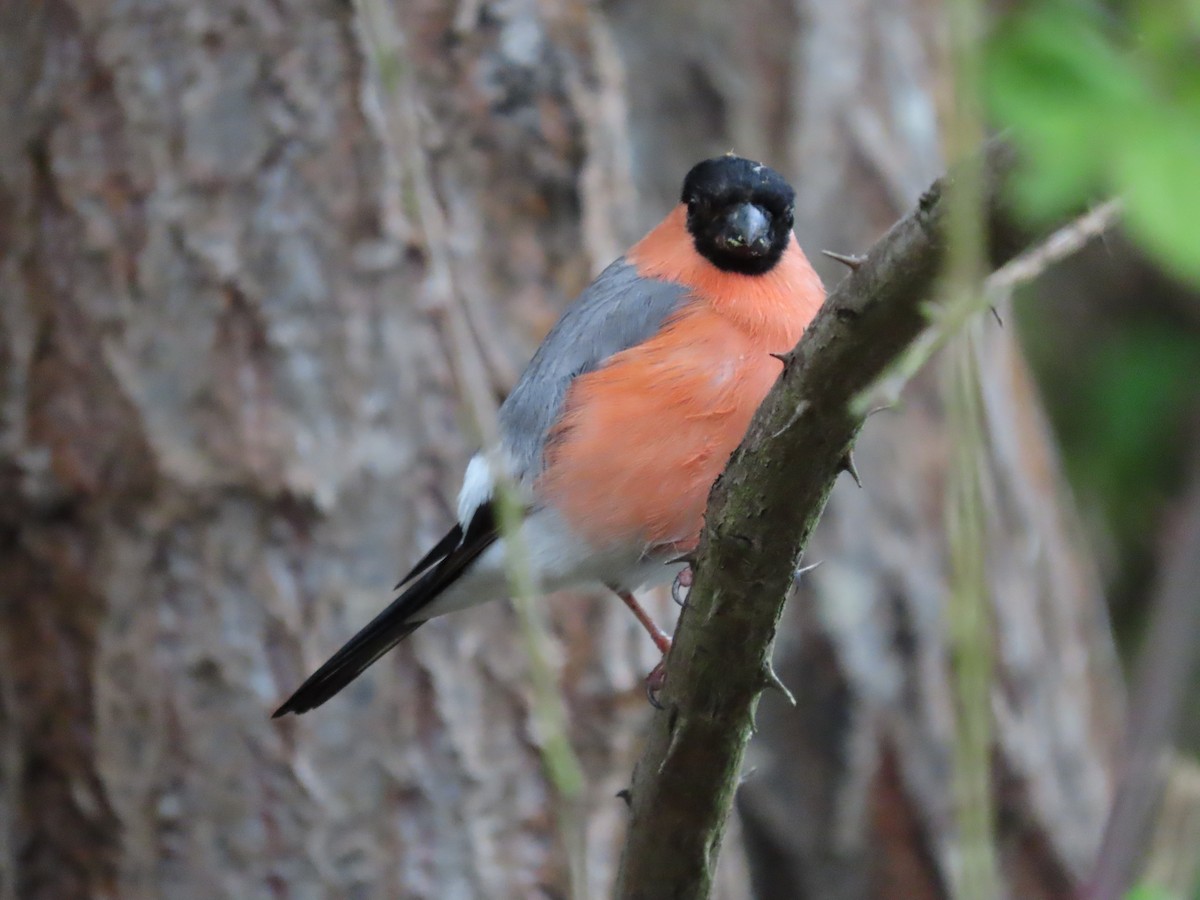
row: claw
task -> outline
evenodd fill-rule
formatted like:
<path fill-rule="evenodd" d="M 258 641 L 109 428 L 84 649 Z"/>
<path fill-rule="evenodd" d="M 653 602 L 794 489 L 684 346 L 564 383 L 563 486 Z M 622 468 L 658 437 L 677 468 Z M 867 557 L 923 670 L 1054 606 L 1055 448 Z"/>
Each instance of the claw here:
<path fill-rule="evenodd" d="M 658 694 L 662 689 L 666 681 L 665 658 L 649 673 L 645 681 L 647 699 L 657 710 L 665 710 L 664 705 L 658 700 Z"/>
<path fill-rule="evenodd" d="M 682 608 L 686 606 L 687 598 L 681 595 L 684 589 L 690 590 L 693 582 L 693 572 L 689 565 L 678 572 L 672 584 L 671 589 L 671 596 L 675 603 Z"/>
<path fill-rule="evenodd" d="M 657 696 L 657 692 L 648 682 L 646 685 L 646 694 L 648 702 L 656 709 L 661 711 L 666 709 Z"/>

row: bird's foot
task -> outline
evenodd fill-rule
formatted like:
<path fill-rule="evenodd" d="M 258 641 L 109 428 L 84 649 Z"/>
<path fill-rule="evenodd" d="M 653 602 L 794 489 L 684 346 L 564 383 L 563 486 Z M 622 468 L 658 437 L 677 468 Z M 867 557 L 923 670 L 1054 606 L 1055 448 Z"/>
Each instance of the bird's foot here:
<path fill-rule="evenodd" d="M 675 603 L 681 607 L 685 606 L 687 598 L 685 592 L 690 590 L 694 578 L 694 574 L 690 565 L 687 565 L 678 572 L 671 586 L 671 596 Z"/>
<path fill-rule="evenodd" d="M 651 705 L 660 710 L 665 709 L 657 697 L 666 682 L 666 655 L 648 675 L 645 680 L 647 698 Z"/>
<path fill-rule="evenodd" d="M 658 699 L 658 694 L 666 681 L 665 662 L 671 647 L 671 638 L 657 626 L 649 615 L 636 600 L 630 591 L 612 587 L 614 591 L 630 609 L 649 634 L 662 655 L 662 659 L 646 678 L 646 688 L 647 696 L 651 704 L 659 709 L 663 708 Z M 689 569 L 687 584 L 691 582 Z"/>

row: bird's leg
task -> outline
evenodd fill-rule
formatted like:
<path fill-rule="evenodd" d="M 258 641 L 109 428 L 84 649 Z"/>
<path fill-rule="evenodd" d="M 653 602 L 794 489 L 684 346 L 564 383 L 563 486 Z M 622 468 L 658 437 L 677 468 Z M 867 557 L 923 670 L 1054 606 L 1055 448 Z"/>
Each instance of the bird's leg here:
<path fill-rule="evenodd" d="M 635 598 L 630 591 L 612 587 L 612 589 L 628 607 L 646 630 L 664 657 L 646 678 L 647 697 L 653 706 L 662 709 L 656 697 L 666 680 L 665 659 L 671 647 L 671 639 L 657 625 Z"/>
<path fill-rule="evenodd" d="M 648 633 L 664 657 L 671 648 L 671 639 L 657 625 L 629 591 L 613 588 L 615 592 L 629 608 Z"/>

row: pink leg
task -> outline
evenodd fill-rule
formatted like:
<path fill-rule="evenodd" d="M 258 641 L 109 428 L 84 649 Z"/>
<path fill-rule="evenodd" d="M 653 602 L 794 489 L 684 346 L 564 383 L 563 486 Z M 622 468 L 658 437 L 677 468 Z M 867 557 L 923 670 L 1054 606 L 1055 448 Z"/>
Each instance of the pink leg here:
<path fill-rule="evenodd" d="M 664 657 L 646 678 L 647 698 L 657 708 L 663 708 L 656 697 L 666 681 L 665 658 L 671 647 L 671 639 L 657 626 L 649 615 L 629 591 L 613 588 L 614 591 L 633 613 L 648 633 Z"/>
<path fill-rule="evenodd" d="M 671 640 L 657 625 L 629 591 L 614 589 L 622 601 L 626 604 L 649 634 L 651 638 L 664 656 L 670 650 Z"/>

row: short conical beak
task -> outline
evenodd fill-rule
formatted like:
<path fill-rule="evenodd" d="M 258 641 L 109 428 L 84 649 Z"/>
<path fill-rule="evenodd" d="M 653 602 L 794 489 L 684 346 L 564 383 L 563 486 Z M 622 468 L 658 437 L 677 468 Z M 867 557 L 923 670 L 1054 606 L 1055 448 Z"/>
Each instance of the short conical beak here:
<path fill-rule="evenodd" d="M 738 256 L 757 257 L 765 255 L 769 249 L 770 220 L 766 213 L 757 205 L 750 203 L 744 203 L 735 208 L 726 218 L 716 238 L 716 242 L 724 251 Z"/>

